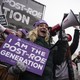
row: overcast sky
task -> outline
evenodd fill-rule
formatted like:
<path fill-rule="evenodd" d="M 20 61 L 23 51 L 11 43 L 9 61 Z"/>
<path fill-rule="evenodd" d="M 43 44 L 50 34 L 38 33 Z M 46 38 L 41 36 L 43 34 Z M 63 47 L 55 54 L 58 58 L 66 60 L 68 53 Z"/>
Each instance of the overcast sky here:
<path fill-rule="evenodd" d="M 63 18 L 64 13 L 69 13 L 70 12 L 70 8 L 74 13 L 75 14 L 79 14 L 80 10 L 80 0 L 34 0 L 41 3 L 45 5 L 46 7 L 44 15 L 44 18 L 42 19 L 46 20 L 46 22 L 50 25 L 48 26 L 53 26 L 57 24 L 57 23 L 61 23 Z M 72 38 L 74 33 L 74 28 L 72 27 L 70 27 L 66 29 L 66 33 L 68 33 L 72 35 Z M 79 46 L 75 53 L 79 53 L 77 52 L 80 51 L 80 44 L 79 42 Z M 79 41 L 80 41 L 80 40 L 79 39 Z"/>
<path fill-rule="evenodd" d="M 44 13 L 44 18 L 48 23 L 50 26 L 54 25 L 62 21 L 62 20 L 64 13 L 69 13 L 71 8 L 72 10 L 75 14 L 79 14 L 80 10 L 80 0 L 35 0 L 37 1 L 45 5 L 46 5 L 45 14 Z"/>

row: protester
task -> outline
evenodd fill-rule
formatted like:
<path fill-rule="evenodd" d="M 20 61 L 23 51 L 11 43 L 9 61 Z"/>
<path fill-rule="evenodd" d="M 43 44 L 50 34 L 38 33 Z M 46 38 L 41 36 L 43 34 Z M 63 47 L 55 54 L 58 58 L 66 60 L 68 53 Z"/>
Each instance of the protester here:
<path fill-rule="evenodd" d="M 77 80 L 78 80 L 78 75 L 79 77 L 77 67 L 75 63 L 72 61 L 72 65 L 74 74 L 74 79 Z"/>
<path fill-rule="evenodd" d="M 24 38 L 25 39 L 28 33 L 28 30 L 20 28 L 20 30 L 19 28 L 16 32 L 16 36 L 21 37 L 19 38 Z"/>
<path fill-rule="evenodd" d="M 80 79 L 80 50 L 77 56 L 73 61 L 76 65 L 77 68 L 76 69 L 78 72 L 77 77 L 78 75 L 78 80 Z"/>
<path fill-rule="evenodd" d="M 76 65 L 76 67 L 78 62 L 79 64 L 80 60 L 80 50 L 76 58 L 73 59 L 73 61 Z"/>
<path fill-rule="evenodd" d="M 53 77 L 53 63 L 54 65 L 53 60 L 54 62 L 53 58 L 53 54 L 55 54 L 60 55 L 65 53 L 67 49 L 67 40 L 65 35 L 63 38 L 62 36 L 62 40 L 58 40 L 56 43 L 56 46 L 57 48 L 52 49 L 48 57 L 48 59 L 44 70 L 42 76 L 40 76 L 36 74 L 32 73 L 28 71 L 23 71 L 19 69 L 20 70 L 18 71 L 19 70 L 16 71 L 15 71 L 17 66 L 19 65 L 16 66 L 16 65 L 9 68 L 9 73 L 12 74 L 18 75 L 19 72 L 20 72 L 20 75 L 19 80 L 54 80 Z M 35 43 L 35 44 L 39 45 L 48 49 L 50 49 L 51 46 L 49 44 L 49 36 L 50 36 L 48 28 L 48 24 L 43 20 L 40 20 L 34 23 L 36 24 L 33 25 L 34 29 L 29 32 L 27 38 L 27 40 L 31 40 L 30 41 Z M 61 53 L 59 53 L 60 50 Z"/>
<path fill-rule="evenodd" d="M 6 28 L 0 24 L 0 31 L 6 35 L 12 34 L 17 36 L 21 38 L 25 38 L 28 32 L 28 30 L 20 28 L 16 30 L 18 31 L 14 31 L 10 29 Z"/>
<path fill-rule="evenodd" d="M 26 38 L 26 34 L 29 32 L 25 29 L 21 29 L 21 28 L 14 32 L 13 30 L 6 28 L 0 24 L 0 33 L 1 31 L 0 38 L 0 47 L 1 47 L 5 40 L 8 35 L 11 34 L 15 35 L 21 38 Z M 0 80 L 17 80 L 18 76 L 16 77 L 9 74 L 8 73 L 8 69 L 11 65 L 4 62 L 0 61 Z"/>
<path fill-rule="evenodd" d="M 9 29 L 4 27 L 4 26 L 0 24 L 0 31 L 7 34 L 14 34 L 14 32 L 13 31 Z"/>
<path fill-rule="evenodd" d="M 70 46 L 68 46 L 67 50 L 64 56 L 65 57 L 62 57 L 63 55 L 58 56 L 60 57 L 59 60 L 63 58 L 63 61 L 61 63 L 57 64 L 55 64 L 54 68 L 53 73 L 55 73 L 53 78 L 56 80 L 74 80 L 74 75 L 72 65 L 71 55 L 74 54 L 74 53 L 76 50 L 78 46 L 79 40 L 79 30 L 77 29 L 75 29 L 73 41 Z M 57 56 L 56 57 L 57 59 Z"/>

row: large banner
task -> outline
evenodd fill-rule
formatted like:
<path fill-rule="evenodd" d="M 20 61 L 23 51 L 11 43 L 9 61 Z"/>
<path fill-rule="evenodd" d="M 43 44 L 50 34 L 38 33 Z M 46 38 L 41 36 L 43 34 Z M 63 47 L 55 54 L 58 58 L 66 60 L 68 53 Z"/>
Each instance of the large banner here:
<path fill-rule="evenodd" d="M 0 2 L 1 6 L 0 5 L 1 9 L 0 13 L 5 14 L 6 15 L 9 26 L 14 26 L 12 27 L 16 26 L 16 28 L 28 28 L 26 29 L 31 30 L 33 27 L 32 26 L 34 23 L 36 21 L 43 18 L 44 13 L 45 5 L 39 3 L 33 0 L 1 0 L 2 2 L 1 4 Z"/>
<path fill-rule="evenodd" d="M 17 61 L 23 62 L 27 67 L 26 69 L 28 69 L 26 70 L 36 74 L 41 75 L 42 75 L 43 72 L 46 64 L 49 53 L 49 50 L 45 48 L 35 44 L 29 41 L 22 39 L 11 34 L 7 37 L 7 38 L 4 43 L 0 49 L 0 60 L 3 62 L 10 63 L 8 64 L 15 65 Z"/>

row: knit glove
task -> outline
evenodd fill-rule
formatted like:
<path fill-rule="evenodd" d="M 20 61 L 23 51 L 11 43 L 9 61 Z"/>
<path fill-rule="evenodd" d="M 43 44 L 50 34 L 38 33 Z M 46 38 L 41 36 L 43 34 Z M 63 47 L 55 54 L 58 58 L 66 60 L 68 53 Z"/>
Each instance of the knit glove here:
<path fill-rule="evenodd" d="M 0 31 L 3 32 L 7 29 L 6 28 L 0 24 Z"/>
<path fill-rule="evenodd" d="M 17 64 L 13 66 L 10 67 L 8 71 L 9 74 L 16 75 L 20 73 L 25 71 L 27 67 L 27 65 L 26 65 L 22 62 L 18 61 L 20 62 L 17 62 Z"/>

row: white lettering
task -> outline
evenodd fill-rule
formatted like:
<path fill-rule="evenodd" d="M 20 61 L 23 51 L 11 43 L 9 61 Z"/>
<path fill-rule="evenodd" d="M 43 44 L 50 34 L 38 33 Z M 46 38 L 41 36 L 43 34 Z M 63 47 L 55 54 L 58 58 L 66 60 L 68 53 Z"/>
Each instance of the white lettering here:
<path fill-rule="evenodd" d="M 39 62 L 43 64 L 46 64 L 44 63 L 48 60 L 44 58 L 43 58 L 40 56 L 36 56 L 35 54 L 31 53 L 28 58 L 37 62 Z"/>
<path fill-rule="evenodd" d="M 33 47 L 30 48 L 32 49 L 31 52 L 36 52 L 34 53 L 42 56 L 45 57 L 46 53 Z"/>
<path fill-rule="evenodd" d="M 20 61 L 26 64 L 30 67 L 30 66 L 37 69 L 42 70 L 43 69 L 43 65 L 40 64 L 33 61 L 34 60 L 24 59 L 24 58 L 19 56 L 19 55 L 14 54 L 4 50 L 3 49 L 0 53 L 0 55 L 4 56 L 5 57 L 9 58 L 15 61 Z"/>
<path fill-rule="evenodd" d="M 18 48 L 15 46 L 11 46 L 10 44 L 6 43 L 5 43 L 3 47 L 4 48 L 8 49 L 12 52 L 13 52 L 17 54 L 21 54 L 23 56 L 27 54 L 27 50 L 24 50 L 20 48 Z M 20 46 L 20 45 L 19 44 L 19 46 Z"/>
<path fill-rule="evenodd" d="M 28 25 L 30 21 L 30 16 L 25 16 L 27 15 L 22 14 L 19 12 L 14 12 L 14 11 L 4 7 L 4 14 L 7 15 L 8 14 L 10 19 L 14 19 L 16 21 L 27 24 Z"/>
<path fill-rule="evenodd" d="M 33 16 L 39 18 L 43 17 L 42 16 L 42 14 L 43 13 L 39 12 L 38 11 L 28 7 L 27 9 L 26 6 L 17 2 L 16 2 L 13 0 L 6 0 L 4 1 L 10 5 L 8 6 L 10 6 L 17 9 L 22 11 L 26 11 L 26 13 L 28 13 Z"/>

